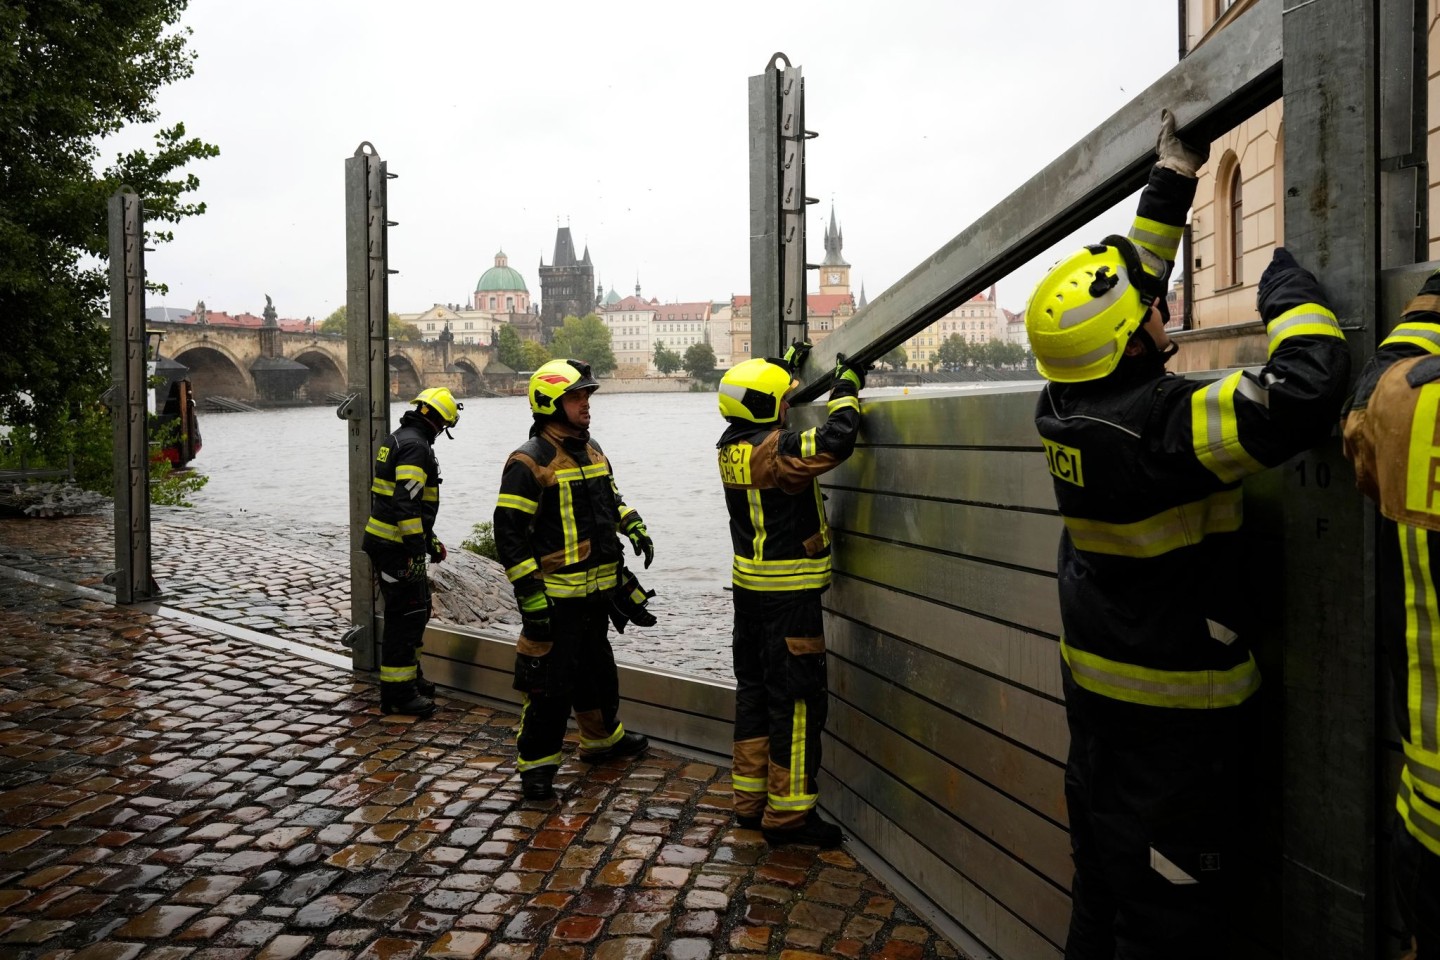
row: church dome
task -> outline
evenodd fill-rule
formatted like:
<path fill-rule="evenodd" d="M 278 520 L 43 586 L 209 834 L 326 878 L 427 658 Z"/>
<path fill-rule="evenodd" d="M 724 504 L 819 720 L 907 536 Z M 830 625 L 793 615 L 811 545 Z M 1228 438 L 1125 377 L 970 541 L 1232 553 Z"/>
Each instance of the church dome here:
<path fill-rule="evenodd" d="M 487 292 L 529 292 L 525 282 L 518 271 L 508 266 L 508 259 L 502 250 L 495 255 L 495 265 L 486 271 L 479 280 L 475 289 L 476 293 Z"/>

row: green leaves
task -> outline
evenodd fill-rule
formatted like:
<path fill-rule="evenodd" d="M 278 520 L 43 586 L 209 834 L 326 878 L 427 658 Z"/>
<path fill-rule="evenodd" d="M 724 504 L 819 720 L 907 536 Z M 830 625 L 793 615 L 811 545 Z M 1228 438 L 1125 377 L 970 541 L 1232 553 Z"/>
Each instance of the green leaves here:
<path fill-rule="evenodd" d="M 552 357 L 581 359 L 589 363 L 597 376 L 604 376 L 613 372 L 617 365 L 611 346 L 611 333 L 597 314 L 592 313 L 582 318 L 571 316 L 565 318 L 562 327 L 556 331 L 549 349 Z"/>

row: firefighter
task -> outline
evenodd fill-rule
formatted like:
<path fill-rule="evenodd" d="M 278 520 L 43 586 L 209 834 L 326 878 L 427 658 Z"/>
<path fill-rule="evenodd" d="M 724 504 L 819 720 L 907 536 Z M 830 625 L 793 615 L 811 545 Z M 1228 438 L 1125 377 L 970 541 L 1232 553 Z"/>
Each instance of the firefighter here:
<path fill-rule="evenodd" d="M 1031 348 L 1046 383 L 1035 416 L 1063 522 L 1057 561 L 1063 682 L 1071 744 L 1065 782 L 1075 866 L 1066 958 L 1225 956 L 1226 899 L 1236 875 L 1242 773 L 1255 732 L 1252 697 L 1261 681 L 1247 641 L 1251 618 L 1245 599 L 1241 480 L 1319 442 L 1335 425 L 1350 367 L 1344 337 L 1314 277 L 1280 248 L 1259 282 L 1258 309 L 1268 328 L 1268 361 L 1257 374 L 1239 370 L 1211 383 L 1167 375 L 1164 365 L 1177 348 L 1165 331 L 1168 282 L 1204 155 L 1180 141 L 1165 110 L 1153 166 L 1128 236 L 1110 236 L 1061 260 L 1034 290 L 1024 315 Z"/>
<path fill-rule="evenodd" d="M 1440 535 L 1432 542 L 1429 534 L 1440 530 L 1440 428 L 1440 272 L 1431 275 L 1405 310 L 1401 321 L 1362 370 L 1344 421 L 1345 452 L 1354 464 L 1358 488 L 1380 506 L 1378 567 L 1381 641 L 1393 677 L 1395 718 L 1402 737 L 1405 762 L 1396 803 L 1398 819 L 1392 839 L 1394 885 L 1401 912 L 1415 939 L 1413 957 L 1440 958 L 1440 691 L 1440 606 L 1436 571 L 1440 571 Z"/>
<path fill-rule="evenodd" d="M 648 569 L 655 550 L 640 514 L 623 501 L 606 457 L 590 434 L 590 395 L 599 388 L 588 363 L 562 358 L 544 363 L 529 379 L 528 398 L 534 421 L 527 442 L 511 454 L 504 465 L 493 525 L 495 541 L 522 615 L 513 686 L 524 695 L 517 741 L 517 763 L 526 800 L 553 799 L 553 778 L 562 759 L 561 746 L 572 707 L 579 727 L 580 759 L 591 762 L 640 754 L 649 746 L 646 736 L 626 731 L 619 719 L 619 678 L 608 636 L 609 618 L 618 611 L 641 627 L 655 623 L 644 607 L 650 596 L 624 567 L 620 535 L 626 536 Z"/>
<path fill-rule="evenodd" d="M 851 456 L 861 418 L 858 391 L 864 384 L 866 367 L 837 361 L 827 420 L 820 427 L 798 432 L 786 429 L 787 395 L 796 384 L 792 376 L 810 350 L 809 343 L 793 345 L 784 360 L 750 359 L 731 367 L 720 380 L 719 411 L 729 424 L 718 442 L 718 464 L 729 515 L 733 552 L 733 664 L 737 683 L 732 774 L 734 807 L 740 827 L 761 830 L 769 844 L 801 843 L 834 848 L 844 840 L 839 827 L 821 819 L 816 809 L 822 732 L 828 707 L 826 660 L 820 597 L 831 581 L 830 535 L 817 478 Z"/>
<path fill-rule="evenodd" d="M 438 434 L 456 426 L 462 406 L 446 387 L 424 389 L 411 403 L 416 407 L 403 415 L 399 427 L 382 441 L 377 451 L 372 484 L 372 512 L 367 521 L 362 545 L 376 572 L 384 605 L 385 619 L 381 652 L 381 708 L 385 714 L 406 714 L 427 717 L 435 711 L 434 685 L 422 676 L 419 653 L 432 606 L 425 562 L 442 563 L 448 552 L 434 532 L 441 479 L 433 445 Z"/>

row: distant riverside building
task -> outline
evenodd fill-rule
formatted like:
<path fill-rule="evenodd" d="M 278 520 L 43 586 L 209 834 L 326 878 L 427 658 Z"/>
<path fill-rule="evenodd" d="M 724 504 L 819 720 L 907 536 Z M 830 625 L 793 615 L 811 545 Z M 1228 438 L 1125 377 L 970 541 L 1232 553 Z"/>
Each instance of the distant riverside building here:
<path fill-rule="evenodd" d="M 558 227 L 552 263 L 547 266 L 542 257 L 538 268 L 541 287 L 541 325 L 543 342 L 548 343 L 566 316 L 584 317 L 596 310 L 595 273 L 587 245 L 582 256 L 577 261 L 570 227 Z"/>
<path fill-rule="evenodd" d="M 477 283 L 472 302 L 473 310 L 509 314 L 530 312 L 530 295 L 523 278 L 518 271 L 508 265 L 508 259 L 502 248 L 494 257 L 494 266 L 485 271 Z"/>
<path fill-rule="evenodd" d="M 938 320 L 905 341 L 903 345 L 907 355 L 907 366 L 911 369 L 926 369 L 938 362 L 936 356 L 941 345 L 954 334 L 973 344 L 982 344 L 994 339 L 1006 340 L 1010 326 L 1009 315 L 1001 311 L 996 301 L 996 287 L 992 285 L 987 294 L 977 294 L 970 300 L 944 315 Z M 1019 325 L 1023 335 L 1023 316 Z"/>
<path fill-rule="evenodd" d="M 637 280 L 634 295 L 621 298 L 613 291 L 605 297 L 600 312 L 602 321 L 611 334 L 611 347 L 617 363 L 616 377 L 641 377 L 657 372 L 653 363 L 654 346 L 653 327 L 658 305 L 654 300 L 646 301 L 641 294 L 641 286 Z"/>
<path fill-rule="evenodd" d="M 656 313 L 653 321 L 652 340 L 652 354 L 656 342 L 664 344 L 665 348 L 683 356 L 690 346 L 706 342 L 711 304 L 709 300 L 697 302 L 680 302 L 656 305 Z"/>
<path fill-rule="evenodd" d="M 478 281 L 468 304 L 437 303 L 425 311 L 395 314 L 403 321 L 414 325 L 419 329 L 424 340 L 438 340 L 447 328 L 456 342 L 489 345 L 501 327 L 508 324 L 516 329 L 522 339 L 540 339 L 541 322 L 525 281 L 519 271 L 509 265 L 507 256 L 502 248 L 493 258 L 493 265 L 485 270 Z"/>

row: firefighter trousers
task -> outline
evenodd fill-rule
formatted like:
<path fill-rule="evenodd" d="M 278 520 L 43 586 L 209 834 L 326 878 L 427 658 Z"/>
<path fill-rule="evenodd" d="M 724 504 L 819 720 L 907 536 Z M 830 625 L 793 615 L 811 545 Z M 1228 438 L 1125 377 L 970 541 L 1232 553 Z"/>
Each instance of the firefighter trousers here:
<path fill-rule="evenodd" d="M 1064 673 L 1071 744 L 1065 779 L 1075 873 L 1072 885 L 1072 915 L 1065 956 L 1069 960 L 1137 960 L 1141 958 L 1209 958 L 1229 956 L 1230 935 L 1236 926 L 1235 882 L 1246 869 L 1239 860 L 1249 854 L 1242 814 L 1243 790 L 1251 769 L 1251 745 L 1258 740 L 1255 701 L 1236 707 L 1209 710 L 1150 707 L 1113 700 L 1076 688 L 1067 668 Z"/>
<path fill-rule="evenodd" d="M 815 806 L 818 794 L 816 778 L 821 763 L 821 735 L 828 712 L 827 672 L 819 591 L 807 591 L 793 595 L 770 596 L 752 609 L 742 609 L 737 598 L 732 647 L 736 697 L 732 776 L 734 809 L 740 816 L 761 816 L 764 829 L 796 828 Z"/>
<path fill-rule="evenodd" d="M 419 568 L 422 572 L 417 577 L 407 554 L 397 552 L 372 557 L 384 606 L 384 623 L 380 665 L 382 698 L 402 702 L 414 696 L 417 676 L 419 653 L 431 612 L 431 599 L 429 583 L 422 564 Z"/>
<path fill-rule="evenodd" d="M 1397 813 L 1394 821 L 1391 847 L 1396 901 L 1405 924 L 1418 944 L 1417 960 L 1440 960 L 1440 857 L 1427 850 L 1408 830 Z"/>
<path fill-rule="evenodd" d="M 550 616 L 551 648 L 543 657 L 533 658 L 530 665 L 537 684 L 525 692 L 517 738 L 518 764 L 520 771 L 561 763 L 561 747 L 572 708 L 575 712 L 582 753 L 603 751 L 624 736 L 624 728 L 618 721 L 619 699 L 618 673 L 608 635 L 609 594 L 601 593 L 582 599 L 554 599 Z"/>

